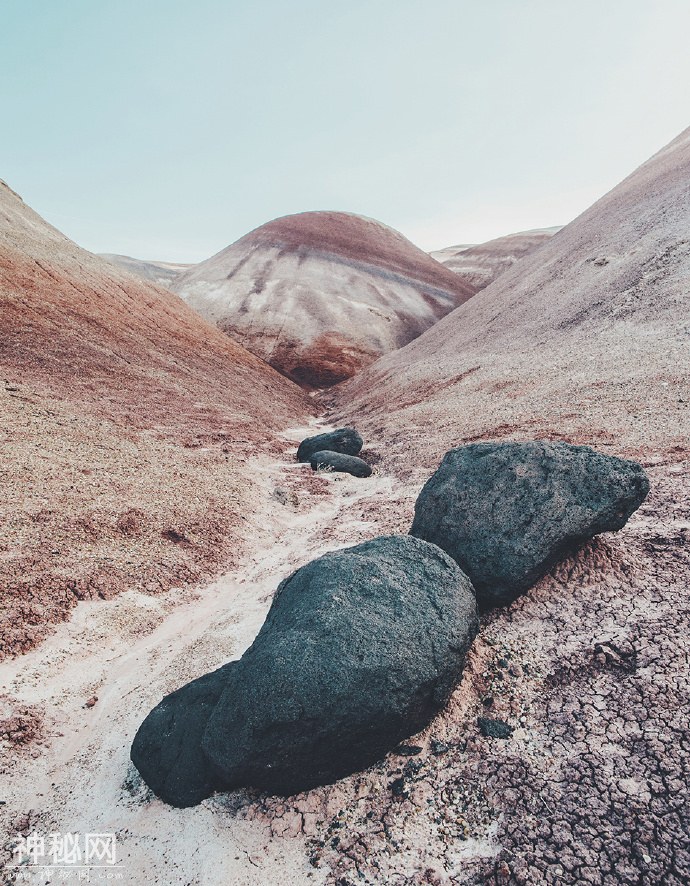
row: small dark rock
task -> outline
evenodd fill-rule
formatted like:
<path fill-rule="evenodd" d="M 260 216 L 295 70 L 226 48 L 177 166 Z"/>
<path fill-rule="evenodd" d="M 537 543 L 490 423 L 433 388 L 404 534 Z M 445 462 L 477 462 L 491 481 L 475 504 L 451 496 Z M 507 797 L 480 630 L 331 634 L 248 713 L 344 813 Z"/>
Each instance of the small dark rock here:
<path fill-rule="evenodd" d="M 393 796 L 399 797 L 406 796 L 407 793 L 405 787 L 405 780 L 402 776 L 393 781 L 390 785 Z"/>
<path fill-rule="evenodd" d="M 638 463 L 598 453 L 586 446 L 538 441 L 526 443 L 489 443 L 473 444 L 450 450 L 417 499 L 411 534 L 436 544 L 452 556 L 475 585 L 479 605 L 484 608 L 509 603 L 540 579 L 564 553 L 601 532 L 620 530 L 649 493 L 649 480 Z"/>
<path fill-rule="evenodd" d="M 323 450 L 313 454 L 310 459 L 310 463 L 313 470 L 324 469 L 329 469 L 338 472 L 348 473 L 357 477 L 367 477 L 371 475 L 372 469 L 366 462 L 356 456 L 346 455 L 336 452 Z"/>
<path fill-rule="evenodd" d="M 309 462 L 312 455 L 317 452 L 325 450 L 350 455 L 357 455 L 363 447 L 363 440 L 355 429 L 347 427 L 307 438 L 300 443 L 297 453 L 297 462 Z"/>
<path fill-rule="evenodd" d="M 409 778 L 413 778 L 424 768 L 424 761 L 419 759 L 410 759 L 403 768 L 403 776 Z"/>
<path fill-rule="evenodd" d="M 187 545 L 191 545 L 190 539 L 183 533 L 175 529 L 168 529 L 161 532 L 162 537 L 175 544 Z"/>
<path fill-rule="evenodd" d="M 297 495 L 294 491 L 283 489 L 285 488 L 277 487 L 271 493 L 272 498 L 274 499 L 282 505 L 296 508 L 299 504 L 299 500 Z"/>
<path fill-rule="evenodd" d="M 437 756 L 443 755 L 453 749 L 453 745 L 436 739 L 432 739 L 430 743 L 430 747 L 431 753 Z"/>
<path fill-rule="evenodd" d="M 513 729 L 509 724 L 502 720 L 479 717 L 477 721 L 481 734 L 485 737 L 503 739 L 507 739 L 511 737 Z"/>
<path fill-rule="evenodd" d="M 396 749 L 395 753 L 399 755 L 406 756 L 414 756 L 420 754 L 424 749 L 420 746 L 408 744 L 402 744 Z"/>

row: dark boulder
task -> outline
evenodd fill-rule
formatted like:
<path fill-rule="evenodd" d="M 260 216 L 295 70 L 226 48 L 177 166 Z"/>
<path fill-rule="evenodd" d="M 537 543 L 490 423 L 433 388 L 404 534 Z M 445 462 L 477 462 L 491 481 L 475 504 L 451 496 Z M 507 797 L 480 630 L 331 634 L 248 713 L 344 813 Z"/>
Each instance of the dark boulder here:
<path fill-rule="evenodd" d="M 313 470 L 324 469 L 350 474 L 357 477 L 369 477 L 372 473 L 372 467 L 366 462 L 356 456 L 348 455 L 331 451 L 324 450 L 314 453 L 310 458 L 310 463 Z"/>
<path fill-rule="evenodd" d="M 297 461 L 302 462 L 309 462 L 312 455 L 320 451 L 331 451 L 353 456 L 358 454 L 362 448 L 363 444 L 362 438 L 355 429 L 347 427 L 307 438 L 300 443 L 297 453 Z"/>
<path fill-rule="evenodd" d="M 288 795 L 330 782 L 375 763 L 406 738 L 424 728 L 446 702 L 462 672 L 465 655 L 478 629 L 473 587 L 451 558 L 435 546 L 408 536 L 388 536 L 328 554 L 299 569 L 279 586 L 268 616 L 254 642 L 230 674 L 223 694 L 210 718 L 201 745 L 216 771 L 219 782 L 229 787 L 250 786 Z"/>
<path fill-rule="evenodd" d="M 452 556 L 473 582 L 481 608 L 509 603 L 538 580 L 568 550 L 601 532 L 620 530 L 646 497 L 650 485 L 640 464 L 599 453 L 586 446 L 536 441 L 525 443 L 489 443 L 473 444 L 450 450 L 417 499 L 411 534 L 436 544 Z"/>
<path fill-rule="evenodd" d="M 227 679 L 238 663 L 232 662 L 197 679 L 168 695 L 149 713 L 137 732 L 131 748 L 131 759 L 147 784 L 164 801 L 176 807 L 185 807 L 198 804 L 216 789 L 217 781 L 201 750 L 201 739 L 210 716 L 224 690 Z"/>

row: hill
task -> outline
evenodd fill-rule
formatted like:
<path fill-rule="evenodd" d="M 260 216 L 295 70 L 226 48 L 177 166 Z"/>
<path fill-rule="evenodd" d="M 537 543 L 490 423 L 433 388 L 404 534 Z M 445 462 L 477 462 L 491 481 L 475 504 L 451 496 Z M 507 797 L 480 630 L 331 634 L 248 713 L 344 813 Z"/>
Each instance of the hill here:
<path fill-rule="evenodd" d="M 474 293 L 470 287 L 391 228 L 361 216 L 335 212 L 309 212 L 277 219 L 256 229 L 223 251 L 187 271 L 172 283 L 172 288 L 209 321 L 290 378 L 307 388 L 327 387 L 348 378 L 380 356 L 406 344 Z"/>
<path fill-rule="evenodd" d="M 687 445 L 687 388 L 689 361 L 687 314 L 690 254 L 687 232 L 690 197 L 690 129 L 686 131 L 565 228 L 475 296 L 405 348 L 383 358 L 337 392 L 342 412 L 392 440 L 400 427 L 410 432 L 391 446 L 406 461 L 410 445 L 430 465 L 447 446 L 462 441 L 508 436 L 563 437 L 614 447 L 634 455 L 669 450 Z"/>
<path fill-rule="evenodd" d="M 193 266 L 188 264 L 143 260 L 124 255 L 107 253 L 101 253 L 101 258 L 135 276 L 160 286 L 169 287 L 173 280 Z"/>
<path fill-rule="evenodd" d="M 463 754 L 446 766 L 442 782 L 464 785 L 493 826 L 483 831 L 489 845 L 475 881 L 497 883 L 680 883 L 689 880 L 687 806 L 677 793 L 688 780 L 686 725 L 690 689 L 687 666 L 690 630 L 687 590 L 690 579 L 689 510 L 690 372 L 690 128 L 570 224 L 407 347 L 385 357 L 337 391 L 337 418 L 356 423 L 365 438 L 378 443 L 379 471 L 389 470 L 408 481 L 408 505 L 395 504 L 410 519 L 415 494 L 448 448 L 475 440 L 560 439 L 640 460 L 651 480 L 650 496 L 621 532 L 603 535 L 572 552 L 516 602 L 485 617 L 475 649 L 476 670 L 433 733 L 461 743 Z M 465 738 L 477 718 L 489 716 L 515 728 L 508 742 Z M 462 882 L 475 882 L 469 860 L 463 859 Z"/>
<path fill-rule="evenodd" d="M 0 187 L 0 415 L 3 441 L 0 560 L 0 606 L 2 611 L 0 645 L 4 654 L 28 648 L 44 636 L 51 621 L 62 620 L 79 599 L 109 597 L 128 587 L 154 591 L 193 583 L 218 569 L 238 546 L 234 535 L 250 492 L 244 463 L 279 430 L 308 412 L 301 390 L 209 325 L 171 292 L 140 282 L 79 247 L 38 216 L 3 182 Z"/>
<path fill-rule="evenodd" d="M 458 275 L 477 291 L 485 288 L 517 261 L 530 254 L 547 242 L 561 228 L 538 229 L 507 235 L 482 244 L 453 246 L 429 253 L 433 258 Z"/>

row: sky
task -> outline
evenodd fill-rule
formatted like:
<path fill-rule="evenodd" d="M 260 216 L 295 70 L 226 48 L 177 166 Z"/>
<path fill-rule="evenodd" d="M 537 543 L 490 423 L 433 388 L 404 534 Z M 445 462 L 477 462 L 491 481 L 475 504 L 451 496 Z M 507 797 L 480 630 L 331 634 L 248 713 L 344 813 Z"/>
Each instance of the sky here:
<path fill-rule="evenodd" d="M 567 223 L 690 124 L 690 2 L 682 0 L 328 0 L 0 0 L 0 177 L 51 223 L 89 250 L 181 262 L 201 261 L 268 220 L 285 214 L 321 209 L 354 211 L 392 225 L 425 250 L 482 241 L 515 231 Z"/>

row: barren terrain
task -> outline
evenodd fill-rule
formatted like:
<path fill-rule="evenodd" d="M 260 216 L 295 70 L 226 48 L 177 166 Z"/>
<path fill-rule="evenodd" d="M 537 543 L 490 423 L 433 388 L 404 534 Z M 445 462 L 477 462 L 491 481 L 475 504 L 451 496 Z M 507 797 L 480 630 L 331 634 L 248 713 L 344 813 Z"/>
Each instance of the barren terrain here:
<path fill-rule="evenodd" d="M 260 227 L 216 255 L 190 269 L 170 286 L 205 318 L 304 388 L 326 387 L 350 377 L 381 355 L 404 345 L 474 293 L 474 289 L 392 229 L 373 220 L 346 213 L 310 212 L 277 219 Z"/>
<path fill-rule="evenodd" d="M 257 632 L 280 578 L 320 553 L 383 533 L 407 531 L 418 486 L 377 472 L 370 480 L 315 473 L 294 461 L 294 446 L 305 430 L 295 428 L 281 444 L 282 456 L 254 458 L 250 516 L 244 525 L 245 554 L 225 577 L 200 589 L 149 596 L 133 590 L 107 602 L 81 603 L 74 616 L 38 649 L 0 666 L 5 737 L 3 822 L 9 831 L 117 832 L 125 882 L 262 884 L 279 883 L 384 884 L 461 883 L 683 883 L 689 872 L 687 852 L 688 749 L 683 710 L 688 688 L 687 649 L 687 514 L 681 503 L 688 491 L 682 465 L 658 461 L 646 464 L 654 487 L 650 498 L 620 534 L 599 538 L 567 560 L 513 606 L 485 616 L 462 681 L 446 711 L 377 766 L 332 785 L 286 799 L 243 791 L 216 795 L 194 809 L 174 810 L 148 792 L 128 760 L 130 742 L 141 720 L 164 693 L 241 654 Z M 508 741 L 481 737 L 477 716 L 505 719 L 515 730 Z"/>
<path fill-rule="evenodd" d="M 273 433 L 312 408 L 299 389 L 201 320 L 173 294 L 135 280 L 75 245 L 34 213 L 5 185 L 0 183 L 0 433 L 2 441 L 0 520 L 0 657 L 32 647 L 82 599 L 110 597 L 126 588 L 156 592 L 211 576 L 238 551 L 235 533 L 247 504 L 248 475 L 242 471 L 248 454 L 272 445 Z"/>
<path fill-rule="evenodd" d="M 1 822 L 8 834 L 100 831 L 117 833 L 124 882 L 171 884 L 309 884 L 396 886 L 471 884 L 684 884 L 690 881 L 690 751 L 687 725 L 690 693 L 688 416 L 690 361 L 688 318 L 690 141 L 689 129 L 585 213 L 420 337 L 320 398 L 327 417 L 303 425 L 312 399 L 192 314 L 169 293 L 106 274 L 72 243 L 71 273 L 62 277 L 36 253 L 28 263 L 4 265 L 2 357 L 7 379 L 0 399 L 6 437 L 3 483 L 10 489 L 1 557 L 13 652 L 37 647 L 0 663 Z M 127 759 L 131 740 L 142 719 L 166 692 L 241 654 L 257 632 L 280 580 L 298 566 L 329 550 L 410 527 L 415 496 L 448 447 L 478 439 L 565 439 L 641 461 L 651 480 L 650 496 L 621 532 L 600 536 L 565 559 L 516 603 L 484 615 L 465 673 L 447 708 L 425 729 L 367 771 L 288 799 L 244 791 L 215 795 L 193 809 L 170 809 L 150 794 Z M 370 479 L 316 473 L 294 461 L 295 444 L 324 423 L 355 423 L 375 471 Z M 507 740 L 482 736 L 477 717 L 501 719 L 514 729 Z M 5 204 L 20 214 L 9 229 L 42 225 L 8 197 Z M 84 584 L 54 593 L 84 569 Z M 98 271 L 98 282 L 85 292 L 79 281 Z"/>
<path fill-rule="evenodd" d="M 462 277 L 476 292 L 485 288 L 517 261 L 533 252 L 549 240 L 561 228 L 556 227 L 521 232 L 508 235 L 480 244 L 451 246 L 430 253 L 430 255 L 450 270 Z"/>
<path fill-rule="evenodd" d="M 473 783 L 492 810 L 500 849 L 495 867 L 480 876 L 502 883 L 685 883 L 690 876 L 688 809 L 689 760 L 687 730 L 689 679 L 688 611 L 690 500 L 687 484 L 688 469 L 690 350 L 687 306 L 690 265 L 688 230 L 690 130 L 684 132 L 588 211 L 409 346 L 381 360 L 337 391 L 334 412 L 340 421 L 356 419 L 364 436 L 377 441 L 383 467 L 414 484 L 433 469 L 447 448 L 471 441 L 493 439 L 561 439 L 636 459 L 649 469 L 651 496 L 622 533 L 593 541 L 508 609 L 495 611 L 479 642 L 493 641 L 504 664 L 487 695 L 496 711 L 495 685 L 506 687 L 512 699 L 507 719 L 523 724 L 531 746 L 513 738 L 467 770 L 461 784 Z"/>

